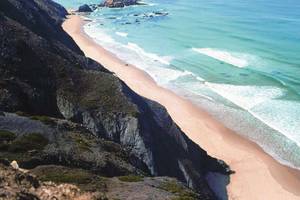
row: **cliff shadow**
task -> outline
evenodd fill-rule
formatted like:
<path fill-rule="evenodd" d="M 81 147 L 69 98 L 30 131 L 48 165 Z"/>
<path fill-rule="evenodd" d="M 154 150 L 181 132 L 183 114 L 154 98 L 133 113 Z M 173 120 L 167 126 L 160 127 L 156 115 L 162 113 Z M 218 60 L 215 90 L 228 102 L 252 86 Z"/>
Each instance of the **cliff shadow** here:
<path fill-rule="evenodd" d="M 207 172 L 206 179 L 207 181 L 209 186 L 213 191 L 219 200 L 229 200 L 226 186 L 230 183 L 230 175 L 226 175 L 219 173 L 209 172 L 208 174 Z"/>

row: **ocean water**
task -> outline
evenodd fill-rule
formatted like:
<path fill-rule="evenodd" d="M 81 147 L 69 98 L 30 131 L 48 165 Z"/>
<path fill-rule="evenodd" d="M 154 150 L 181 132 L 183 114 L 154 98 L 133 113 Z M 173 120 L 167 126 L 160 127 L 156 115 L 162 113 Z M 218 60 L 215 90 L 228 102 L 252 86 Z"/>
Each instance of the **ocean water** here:
<path fill-rule="evenodd" d="M 231 129 L 260 145 L 265 151 L 284 164 L 300 169 L 300 0 L 294 0 L 187 0 L 146 0 L 147 5 L 112 9 L 102 8 L 95 11 L 88 16 L 93 21 L 85 26 L 85 31 L 99 43 L 122 59 L 146 71 L 162 86 L 170 89 L 199 105 Z M 99 0 L 55 0 L 68 8 L 75 8 L 84 3 L 99 3 Z"/>

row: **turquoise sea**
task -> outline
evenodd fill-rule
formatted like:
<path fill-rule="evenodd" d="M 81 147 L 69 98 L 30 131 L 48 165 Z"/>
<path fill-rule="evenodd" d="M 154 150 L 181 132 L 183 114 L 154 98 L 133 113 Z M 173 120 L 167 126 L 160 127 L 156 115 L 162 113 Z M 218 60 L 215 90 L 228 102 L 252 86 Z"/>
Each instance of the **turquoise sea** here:
<path fill-rule="evenodd" d="M 209 112 L 216 118 L 245 137 L 257 143 L 267 152 L 279 161 L 284 164 L 300 169 L 300 0 L 294 0 L 160 0 L 146 0 L 147 5 L 112 9 L 105 8 L 99 9 L 89 15 L 93 21 L 85 26 L 85 31 L 99 43 L 122 59 L 146 71 L 161 85 L 191 100 Z M 68 8 L 75 8 L 84 3 L 99 3 L 99 0 L 55 0 Z"/>

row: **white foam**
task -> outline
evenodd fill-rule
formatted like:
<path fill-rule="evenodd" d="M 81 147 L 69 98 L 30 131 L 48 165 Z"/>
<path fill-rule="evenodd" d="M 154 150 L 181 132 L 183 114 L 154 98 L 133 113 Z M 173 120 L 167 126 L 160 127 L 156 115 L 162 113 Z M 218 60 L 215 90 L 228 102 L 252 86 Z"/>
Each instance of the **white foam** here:
<path fill-rule="evenodd" d="M 202 78 L 189 71 L 185 70 L 183 71 L 171 68 L 170 65 L 173 58 L 172 56 L 162 56 L 154 53 L 148 52 L 135 43 L 129 42 L 127 44 L 123 44 L 118 42 L 108 34 L 106 32 L 102 27 L 98 28 L 96 23 L 89 25 L 85 26 L 85 30 L 87 34 L 94 38 L 97 43 L 98 43 L 121 59 L 145 71 L 157 82 L 162 85 L 166 85 L 175 80 L 181 77 L 188 76 L 193 76 L 197 81 L 205 82 Z"/>
<path fill-rule="evenodd" d="M 92 18 L 85 16 L 81 16 L 81 19 L 82 17 L 84 21 L 88 21 L 89 22 L 93 21 Z"/>
<path fill-rule="evenodd" d="M 205 80 L 191 72 L 187 70 L 183 71 L 171 68 L 170 65 L 173 58 L 172 56 L 162 56 L 154 53 L 148 52 L 135 43 L 129 42 L 125 44 L 118 42 L 108 34 L 106 32 L 103 28 L 99 28 L 96 21 L 96 23 L 90 23 L 86 25 L 84 29 L 86 33 L 92 37 L 95 41 L 108 50 L 117 56 L 121 59 L 145 71 L 157 82 L 162 85 L 165 85 L 181 77 L 188 76 L 193 76 L 197 81 L 204 82 Z"/>
<path fill-rule="evenodd" d="M 184 88 L 184 91 L 181 91 L 179 94 L 181 93 L 185 95 L 184 96 L 191 97 L 190 99 L 195 102 L 198 98 L 199 97 L 203 98 L 204 99 L 208 100 L 211 102 L 215 102 L 215 99 L 214 99 L 204 91 L 208 88 L 203 84 L 205 80 L 200 77 L 196 77 L 197 80 L 201 80 L 202 81 L 197 81 L 182 83 L 180 84 L 180 88 Z"/>
<path fill-rule="evenodd" d="M 139 3 L 143 6 L 155 6 L 159 4 L 156 3 L 151 3 L 143 1 L 139 1 Z"/>
<path fill-rule="evenodd" d="M 147 52 L 139 46 L 137 44 L 128 42 L 127 47 L 127 48 L 132 50 L 136 52 L 136 53 L 140 55 L 144 55 L 144 56 L 149 58 L 153 60 L 153 61 L 157 61 L 161 63 L 166 65 L 170 65 L 170 61 L 171 62 L 173 58 L 170 56 L 160 56 L 156 54 L 152 53 L 149 53 Z"/>
<path fill-rule="evenodd" d="M 156 81 L 162 85 L 166 85 L 170 83 L 172 81 L 176 80 L 181 77 L 187 76 L 191 76 L 194 74 L 188 71 L 182 71 L 174 69 L 163 67 L 157 67 L 153 66 L 153 67 L 147 69 L 147 72 L 152 75 L 152 76 Z"/>
<path fill-rule="evenodd" d="M 85 26 L 86 33 L 95 39 L 95 41 L 121 59 L 145 71 L 160 84 L 165 84 L 172 80 L 176 79 L 181 76 L 183 76 L 188 72 L 183 72 L 175 69 L 171 69 L 169 66 L 173 58 L 172 56 L 161 56 L 154 53 L 147 52 L 137 44 L 128 42 L 127 44 L 123 44 L 115 40 L 108 34 L 106 32 L 103 28 L 98 28 L 96 24 L 90 25 Z"/>
<path fill-rule="evenodd" d="M 295 101 L 282 100 L 278 99 L 271 99 L 264 102 L 258 106 L 257 106 L 248 111 L 257 118 L 274 129 L 283 134 L 290 139 L 295 142 L 300 146 L 300 103 Z"/>
<path fill-rule="evenodd" d="M 199 81 L 204 82 L 206 81 L 202 78 L 198 76 L 196 76 L 196 79 Z"/>
<path fill-rule="evenodd" d="M 127 37 L 128 35 L 128 33 L 122 32 L 116 32 L 116 34 L 122 37 Z"/>
<path fill-rule="evenodd" d="M 113 38 L 109 35 L 104 33 L 103 31 L 98 31 L 100 30 L 96 28 L 97 24 L 97 22 L 93 22 L 86 24 L 84 27 L 84 31 L 91 37 L 96 40 L 99 38 L 101 38 L 101 41 L 105 43 L 113 43 L 115 42 Z"/>
<path fill-rule="evenodd" d="M 192 48 L 192 50 L 203 55 L 205 55 L 215 59 L 229 64 L 237 67 L 241 68 L 249 66 L 249 61 L 253 60 L 254 58 L 254 56 L 248 54 L 244 54 L 240 53 L 232 52 L 216 49 L 210 48 Z"/>
<path fill-rule="evenodd" d="M 211 89 L 220 95 L 229 100 L 235 104 L 246 110 L 254 116 L 268 126 L 284 135 L 291 140 L 295 142 L 300 146 L 300 103 L 294 101 L 282 100 L 279 98 L 284 96 L 286 92 L 285 90 L 276 87 L 266 86 L 242 86 L 223 84 L 218 84 L 206 82 L 205 84 Z"/>
<path fill-rule="evenodd" d="M 218 84 L 206 82 L 205 84 L 214 91 L 221 95 L 222 96 L 236 104 L 245 109 L 248 110 L 252 108 L 257 105 L 261 104 L 263 102 L 273 98 L 277 98 L 285 94 L 285 92 L 281 89 L 276 87 L 266 86 L 244 86 L 236 85 L 222 84 Z"/>
<path fill-rule="evenodd" d="M 149 3 L 146 5 L 151 6 L 155 6 L 159 4 L 154 3 Z"/>

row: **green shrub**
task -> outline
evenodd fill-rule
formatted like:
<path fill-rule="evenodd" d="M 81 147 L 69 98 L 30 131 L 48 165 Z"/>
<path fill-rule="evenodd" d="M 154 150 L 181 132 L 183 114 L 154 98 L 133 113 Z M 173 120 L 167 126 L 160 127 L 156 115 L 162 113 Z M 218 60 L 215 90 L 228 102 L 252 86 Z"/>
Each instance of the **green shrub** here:
<path fill-rule="evenodd" d="M 4 130 L 0 130 L 0 142 L 8 142 L 14 140 L 16 138 L 16 134 L 9 131 Z"/>
<path fill-rule="evenodd" d="M 187 189 L 180 185 L 175 181 L 168 181 L 164 182 L 159 186 L 159 188 L 174 194 L 179 196 L 172 199 L 173 200 L 196 200 L 197 198 L 197 194 Z"/>
<path fill-rule="evenodd" d="M 85 136 L 80 134 L 81 133 L 76 133 L 72 135 L 72 138 L 75 142 L 78 148 L 82 151 L 91 151 L 90 149 L 92 145 L 92 141 L 89 141 Z"/>
<path fill-rule="evenodd" d="M 101 145 L 103 149 L 104 150 L 109 152 L 113 152 L 117 153 L 122 151 L 121 147 L 117 144 L 115 142 L 103 140 L 102 143 L 102 145 Z"/>
<path fill-rule="evenodd" d="M 24 116 L 25 117 L 30 115 L 22 111 L 18 111 L 14 114 L 16 114 L 20 116 Z"/>
<path fill-rule="evenodd" d="M 141 176 L 133 175 L 130 175 L 126 176 L 122 176 L 118 177 L 119 180 L 125 182 L 138 182 L 143 181 L 143 177 Z"/>
<path fill-rule="evenodd" d="M 7 151 L 9 148 L 9 144 L 5 143 L 0 143 L 0 151 Z"/>
<path fill-rule="evenodd" d="M 30 119 L 43 122 L 45 124 L 49 125 L 54 124 L 54 120 L 47 116 L 31 116 Z"/>
<path fill-rule="evenodd" d="M 8 144 L 6 147 L 6 149 L 0 150 L 0 157 L 4 158 L 10 161 L 11 162 L 15 160 L 20 164 L 22 165 L 21 163 L 25 161 L 31 160 L 32 158 L 32 156 L 31 155 L 26 153 L 27 152 L 10 152 L 8 151 L 10 147 Z"/>
<path fill-rule="evenodd" d="M 47 166 L 40 166 L 36 168 L 31 171 L 33 174 L 37 175 L 40 180 L 45 181 L 51 181 L 59 184 L 62 183 L 68 183 L 77 185 L 79 188 L 85 191 L 100 191 L 105 190 L 106 186 L 106 179 L 102 177 L 96 175 L 86 170 L 81 169 L 77 168 L 71 168 L 60 166 L 51 165 Z"/>
<path fill-rule="evenodd" d="M 30 134 L 23 135 L 16 139 L 10 144 L 9 149 L 10 152 L 25 152 L 31 150 L 41 150 L 48 144 L 48 140 L 42 135 L 38 133 L 28 133 Z"/>
<path fill-rule="evenodd" d="M 78 170 L 68 170 L 70 171 L 62 170 L 53 170 L 49 169 L 40 177 L 42 181 L 52 181 L 58 183 L 64 183 L 83 184 L 87 184 L 91 181 L 91 177 L 92 178 L 90 174 L 84 171 Z"/>

